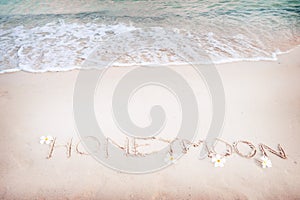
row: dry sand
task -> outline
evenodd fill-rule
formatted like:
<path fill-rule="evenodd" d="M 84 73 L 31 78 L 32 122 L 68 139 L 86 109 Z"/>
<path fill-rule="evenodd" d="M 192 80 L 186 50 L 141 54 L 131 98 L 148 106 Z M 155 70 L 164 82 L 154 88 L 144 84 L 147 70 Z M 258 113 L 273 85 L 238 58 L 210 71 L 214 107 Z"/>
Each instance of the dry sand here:
<path fill-rule="evenodd" d="M 201 160 L 197 159 L 198 152 L 194 149 L 173 165 L 163 170 L 154 173 L 137 175 L 120 173 L 105 167 L 96 161 L 90 156 L 82 156 L 73 151 L 71 158 L 66 158 L 65 149 L 61 148 L 56 148 L 52 160 L 45 159 L 48 151 L 47 146 L 39 144 L 39 136 L 48 135 L 56 136 L 59 143 L 64 144 L 72 137 L 77 138 L 73 114 L 72 102 L 74 85 L 78 71 L 38 74 L 19 72 L 0 75 L 0 125 L 1 129 L 0 152 L 0 199 L 300 199 L 300 193 L 300 82 L 300 47 L 291 52 L 280 56 L 278 61 L 240 62 L 219 65 L 217 66 L 223 82 L 226 96 L 226 118 L 222 138 L 229 142 L 241 139 L 250 141 L 257 146 L 261 141 L 275 148 L 279 142 L 289 156 L 286 160 L 270 155 L 274 167 L 267 169 L 263 169 L 258 166 L 253 159 L 246 159 L 234 154 L 228 158 L 224 168 L 214 168 L 209 159 Z M 185 74 L 196 91 L 197 97 L 201 105 L 201 87 L 197 90 L 197 77 L 187 70 Z M 114 68 L 111 73 L 112 79 L 118 77 L 124 68 Z M 201 132 L 206 130 L 208 121 L 204 119 L 203 128 L 199 133 L 202 139 L 205 135 Z M 200 105 L 203 109 L 202 118 L 209 115 L 209 111 L 205 110 L 206 106 Z M 105 129 L 109 132 L 110 124 Z"/>

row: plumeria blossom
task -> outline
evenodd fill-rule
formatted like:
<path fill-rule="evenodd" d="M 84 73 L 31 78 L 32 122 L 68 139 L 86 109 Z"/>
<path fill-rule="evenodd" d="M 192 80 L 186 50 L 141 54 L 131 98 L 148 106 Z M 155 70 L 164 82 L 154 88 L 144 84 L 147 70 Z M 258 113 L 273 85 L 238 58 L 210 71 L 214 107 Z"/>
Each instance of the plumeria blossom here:
<path fill-rule="evenodd" d="M 51 144 L 54 139 L 52 136 L 41 136 L 40 139 L 40 144 Z"/>
<path fill-rule="evenodd" d="M 178 156 L 176 155 L 178 154 L 172 154 L 168 153 L 164 160 L 165 162 L 169 164 L 170 163 L 175 163 Z"/>
<path fill-rule="evenodd" d="M 213 162 L 215 167 L 224 167 L 224 165 L 226 161 L 226 159 L 220 155 L 218 154 L 216 154 L 216 155 L 212 157 L 212 162 Z"/>
<path fill-rule="evenodd" d="M 262 156 L 261 159 L 262 168 L 271 168 L 272 167 L 272 163 L 270 159 L 266 156 Z"/>

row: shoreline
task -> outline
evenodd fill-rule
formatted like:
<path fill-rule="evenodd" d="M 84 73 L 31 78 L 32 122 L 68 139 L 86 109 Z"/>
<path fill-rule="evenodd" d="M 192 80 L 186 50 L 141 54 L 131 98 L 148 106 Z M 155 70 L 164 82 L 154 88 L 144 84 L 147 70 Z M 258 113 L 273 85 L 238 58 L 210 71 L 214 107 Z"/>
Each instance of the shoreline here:
<path fill-rule="evenodd" d="M 165 66 L 180 67 L 184 67 L 194 65 L 212 65 L 216 66 L 230 64 L 238 63 L 253 62 L 276 62 L 280 59 L 278 58 L 280 57 L 293 52 L 294 51 L 299 51 L 300 47 L 300 44 L 299 44 L 288 50 L 281 52 L 273 52 L 272 54 L 272 58 L 233 58 L 229 60 L 231 61 L 223 61 L 213 62 L 209 64 L 205 64 L 201 63 L 195 64 L 174 63 L 166 64 L 155 64 L 135 65 L 136 64 L 128 65 L 123 64 L 125 65 L 107 66 L 110 67 L 137 67 L 160 67 Z M 41 71 L 33 71 L 21 69 L 8 69 L 1 71 L 0 70 L 0 75 L 3 74 L 19 72 L 32 73 L 44 73 L 61 72 L 65 72 L 83 70 L 102 70 L 107 68 L 108 67 L 98 68 L 87 68 L 85 69 L 79 66 L 75 67 L 73 67 L 57 70 L 46 70 L 48 69 Z"/>

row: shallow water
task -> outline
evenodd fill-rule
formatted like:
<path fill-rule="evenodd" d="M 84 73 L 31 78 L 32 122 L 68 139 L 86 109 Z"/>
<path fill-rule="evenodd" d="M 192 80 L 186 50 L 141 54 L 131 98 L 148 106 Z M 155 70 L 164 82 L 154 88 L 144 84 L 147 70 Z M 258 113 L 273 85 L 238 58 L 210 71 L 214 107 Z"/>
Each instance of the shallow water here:
<path fill-rule="evenodd" d="M 76 68 L 81 68 L 84 62 L 92 57 L 98 61 L 97 67 L 104 67 L 114 59 L 116 65 L 147 64 L 180 64 L 186 62 L 209 63 L 221 63 L 242 60 L 275 60 L 278 53 L 287 51 L 300 44 L 300 1 L 277 0 L 263 1 L 237 1 L 231 0 L 223 1 L 209 0 L 187 1 L 159 1 L 127 1 L 71 0 L 62 2 L 57 0 L 0 0 L 0 68 L 1 72 L 22 70 L 35 72 L 40 71 L 63 71 Z M 183 52 L 183 56 L 177 56 L 177 52 Z M 192 54 L 197 56 L 188 57 Z"/>

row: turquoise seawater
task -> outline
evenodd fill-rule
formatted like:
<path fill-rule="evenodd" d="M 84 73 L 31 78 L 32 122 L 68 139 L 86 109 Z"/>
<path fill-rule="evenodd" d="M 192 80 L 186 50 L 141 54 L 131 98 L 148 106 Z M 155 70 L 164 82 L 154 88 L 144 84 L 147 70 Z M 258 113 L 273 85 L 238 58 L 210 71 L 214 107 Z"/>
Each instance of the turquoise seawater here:
<path fill-rule="evenodd" d="M 300 1 L 280 0 L 271 0 L 267 1 L 257 0 L 220 0 L 189 0 L 181 1 L 169 0 L 165 1 L 135 0 L 102 1 L 98 0 L 0 0 L 0 72 L 23 70 L 35 72 L 40 71 L 62 71 L 81 67 L 82 63 L 97 49 L 99 68 L 119 56 L 118 65 L 145 64 L 176 64 L 185 63 L 184 59 L 176 57 L 171 50 L 183 51 L 187 54 L 198 54 L 197 59 L 190 62 L 207 63 L 207 55 L 213 63 L 221 63 L 242 60 L 275 60 L 278 53 L 285 52 L 300 44 Z M 124 52 L 133 52 L 128 57 L 124 56 Z"/>

